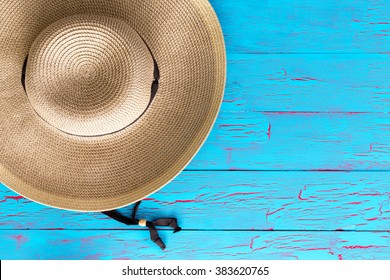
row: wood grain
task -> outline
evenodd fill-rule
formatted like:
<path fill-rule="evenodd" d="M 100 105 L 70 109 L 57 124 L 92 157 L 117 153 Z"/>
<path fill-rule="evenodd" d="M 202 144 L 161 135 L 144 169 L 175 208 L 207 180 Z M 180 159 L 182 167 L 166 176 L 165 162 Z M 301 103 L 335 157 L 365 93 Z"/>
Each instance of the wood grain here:
<path fill-rule="evenodd" d="M 338 114 L 326 113 L 274 112 L 270 113 L 252 112 L 222 112 L 214 128 L 205 145 L 186 170 L 390 170 L 390 113 L 342 113 Z"/>
<path fill-rule="evenodd" d="M 386 53 L 390 51 L 390 34 L 389 23 L 390 3 L 386 0 L 372 0 L 368 1 L 350 0 L 309 1 L 305 0 L 248 0 L 244 2 L 232 0 L 221 1 L 217 0 L 210 0 L 220 19 L 224 31 L 228 51 L 232 53 L 250 53 L 254 54 L 265 53 L 374 53 L 382 52 Z"/>
<path fill-rule="evenodd" d="M 386 54 L 379 55 L 318 54 L 253 55 L 243 54 L 228 54 L 228 77 L 224 101 L 222 108 L 222 112 L 260 112 L 264 111 L 301 112 L 390 112 L 390 55 Z"/>
<path fill-rule="evenodd" d="M 159 232 L 161 236 L 167 245 L 167 249 L 163 252 L 149 240 L 148 231 L 122 230 L 95 230 L 91 231 L 85 230 L 76 231 L 72 230 L 33 231 L 15 230 L 0 231 L 0 258 L 15 259 L 152 259 L 160 260 L 165 259 L 225 259 L 276 259 L 280 260 L 315 259 L 337 260 L 342 259 L 390 259 L 390 232 L 384 232 L 272 232 L 242 231 L 184 231 L 174 234 L 168 231 Z"/>
<path fill-rule="evenodd" d="M 206 230 L 359 230 L 390 230 L 390 172 L 208 172 L 201 172 L 184 172 L 170 184 L 144 201 L 139 212 L 139 218 L 145 217 L 152 220 L 163 217 L 177 217 L 183 229 Z M 39 205 L 19 197 L 3 186 L 0 190 L 0 229 L 51 229 L 55 228 L 72 229 L 127 229 L 130 228 L 107 218 L 101 214 L 69 212 Z M 132 205 L 121 210 L 124 214 L 131 215 Z"/>

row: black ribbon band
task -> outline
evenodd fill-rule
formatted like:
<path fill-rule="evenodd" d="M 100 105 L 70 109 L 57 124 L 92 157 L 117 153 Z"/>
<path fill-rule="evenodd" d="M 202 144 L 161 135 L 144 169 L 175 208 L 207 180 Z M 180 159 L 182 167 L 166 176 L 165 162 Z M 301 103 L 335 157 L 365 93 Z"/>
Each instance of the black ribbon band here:
<path fill-rule="evenodd" d="M 144 221 L 146 222 L 145 225 L 149 229 L 150 235 L 151 240 L 159 246 L 163 251 L 166 247 L 166 246 L 161 239 L 158 234 L 156 226 L 166 226 L 170 227 L 174 229 L 174 233 L 178 232 L 182 229 L 178 225 L 176 218 L 164 218 L 156 220 L 153 222 L 142 220 L 138 220 L 136 217 L 137 212 L 141 203 L 141 200 L 135 204 L 131 218 L 122 215 L 116 210 L 102 212 L 102 213 L 115 220 L 124 224 L 129 225 L 138 225 Z"/>

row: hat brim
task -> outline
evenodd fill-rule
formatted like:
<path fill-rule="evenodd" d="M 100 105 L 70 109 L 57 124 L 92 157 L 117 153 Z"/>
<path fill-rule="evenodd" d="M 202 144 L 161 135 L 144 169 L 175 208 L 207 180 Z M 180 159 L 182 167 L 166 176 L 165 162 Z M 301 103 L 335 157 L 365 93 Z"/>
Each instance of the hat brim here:
<path fill-rule="evenodd" d="M 103 211 L 119 208 L 138 201 L 162 188 L 183 170 L 204 143 L 216 119 L 222 100 L 226 76 L 226 60 L 223 36 L 218 20 L 208 0 L 192 0 L 146 1 L 142 0 L 90 1 L 34 0 L 27 4 L 20 0 L 5 0 L 0 2 L 0 23 L 1 27 L 0 42 L 0 143 L 0 181 L 16 192 L 34 201 L 57 208 L 80 211 Z M 44 28 L 62 18 L 78 14 L 100 14 L 121 19 L 134 28 L 146 42 L 159 66 L 160 74 L 160 84 L 158 92 L 150 106 L 138 121 L 125 129 L 112 134 L 96 137 L 80 137 L 64 133 L 54 128 L 39 117 L 31 106 L 20 81 L 21 71 L 25 59 L 34 40 Z"/>

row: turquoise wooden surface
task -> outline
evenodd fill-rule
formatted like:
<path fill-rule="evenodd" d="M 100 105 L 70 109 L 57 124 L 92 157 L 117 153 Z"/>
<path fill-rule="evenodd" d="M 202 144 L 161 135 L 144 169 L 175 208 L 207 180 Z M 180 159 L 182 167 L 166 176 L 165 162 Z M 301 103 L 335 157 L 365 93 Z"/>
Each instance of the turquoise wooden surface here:
<path fill-rule="evenodd" d="M 0 186 L 0 259 L 390 259 L 390 109 L 390 2 L 385 0 L 368 1 L 260 0 L 211 0 L 224 29 L 229 61 L 226 93 L 219 118 L 205 145 L 184 172 L 165 188 L 145 200 L 140 210 L 140 215 L 151 219 L 163 216 L 176 216 L 184 230 L 176 235 L 164 229 L 160 234 L 169 247 L 163 253 L 149 240 L 147 231 L 121 225 L 97 213 L 78 213 L 59 210 L 39 205 L 15 194 L 4 186 Z M 129 213 L 132 207 L 125 207 L 122 212 Z"/>

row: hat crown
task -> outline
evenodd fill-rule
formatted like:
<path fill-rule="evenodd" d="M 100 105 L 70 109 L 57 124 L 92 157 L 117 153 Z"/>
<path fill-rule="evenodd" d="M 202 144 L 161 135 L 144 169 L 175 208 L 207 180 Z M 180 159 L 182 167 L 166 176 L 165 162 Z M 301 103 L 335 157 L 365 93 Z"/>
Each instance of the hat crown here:
<path fill-rule="evenodd" d="M 152 55 L 145 43 L 135 30 L 126 23 L 120 20 L 100 15 L 78 15 L 62 19 L 49 26 L 37 37 L 29 53 L 26 70 L 26 92 L 32 106 L 37 113 L 48 123 L 59 130 L 73 135 L 84 136 L 98 136 L 113 133 L 127 127 L 138 119 L 146 110 L 151 99 L 151 88 L 153 81 L 154 64 Z"/>

